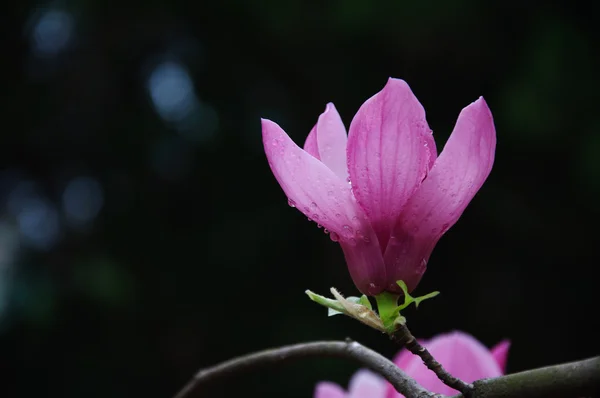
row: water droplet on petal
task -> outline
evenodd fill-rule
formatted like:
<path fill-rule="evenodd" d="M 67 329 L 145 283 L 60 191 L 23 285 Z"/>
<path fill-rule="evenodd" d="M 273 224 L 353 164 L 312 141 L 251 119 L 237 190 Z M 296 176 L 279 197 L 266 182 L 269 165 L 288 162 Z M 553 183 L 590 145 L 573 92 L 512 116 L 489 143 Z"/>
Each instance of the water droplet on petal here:
<path fill-rule="evenodd" d="M 427 265 L 427 260 L 423 258 L 420 263 L 417 269 L 416 268 L 416 273 L 421 273 L 425 272 Z"/>
<path fill-rule="evenodd" d="M 318 207 L 317 206 L 317 204 L 315 202 L 311 202 L 311 206 L 314 208 Z"/>
<path fill-rule="evenodd" d="M 333 232 L 331 232 L 330 235 L 330 239 L 335 242 L 338 242 L 339 240 L 339 235 L 337 233 Z"/>
<path fill-rule="evenodd" d="M 367 292 L 370 295 L 375 295 L 379 293 L 381 289 L 376 285 L 374 283 L 370 283 L 368 287 Z"/>
<path fill-rule="evenodd" d="M 326 234 L 330 233 L 329 232 L 329 230 L 325 228 L 324 227 L 323 232 Z"/>
<path fill-rule="evenodd" d="M 356 232 L 356 236 L 360 239 L 361 239 L 366 243 L 370 243 L 371 241 L 371 239 L 367 236 L 365 236 L 361 230 L 357 230 Z"/>
<path fill-rule="evenodd" d="M 317 228 L 322 228 L 322 225 L 318 223 L 317 224 Z"/>
<path fill-rule="evenodd" d="M 280 143 L 279 142 L 277 139 L 273 139 L 272 141 L 272 145 L 275 146 L 276 146 Z"/>
<path fill-rule="evenodd" d="M 352 226 L 351 228 L 349 225 L 344 225 L 343 228 L 346 232 L 351 233 L 353 232 Z"/>
<path fill-rule="evenodd" d="M 357 242 L 355 238 L 352 238 L 349 240 L 349 244 L 352 246 L 356 246 Z"/>
<path fill-rule="evenodd" d="M 340 213 L 336 213 L 335 216 L 335 217 L 339 217 L 337 218 L 341 217 L 341 214 Z"/>
<path fill-rule="evenodd" d="M 296 206 L 296 204 L 294 200 L 288 198 L 288 204 L 290 207 L 295 208 Z"/>

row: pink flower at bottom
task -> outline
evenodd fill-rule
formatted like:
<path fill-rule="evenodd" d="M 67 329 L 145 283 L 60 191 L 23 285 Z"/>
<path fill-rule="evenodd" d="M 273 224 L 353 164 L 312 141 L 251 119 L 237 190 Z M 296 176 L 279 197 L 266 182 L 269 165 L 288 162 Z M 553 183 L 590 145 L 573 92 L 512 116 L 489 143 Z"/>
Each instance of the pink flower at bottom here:
<path fill-rule="evenodd" d="M 439 335 L 427 341 L 420 341 L 450 374 L 466 382 L 471 383 L 480 379 L 497 377 L 504 374 L 510 342 L 506 340 L 499 343 L 491 349 L 487 348 L 472 336 L 462 332 L 456 331 L 446 334 Z M 397 398 L 402 397 L 390 384 L 381 377 L 367 370 L 361 369 L 352 378 L 347 392 L 338 385 L 330 382 L 321 382 L 316 386 L 314 398 Z M 443 384 L 434 373 L 427 369 L 420 358 L 404 349 L 397 354 L 394 360 L 395 364 L 425 388 L 432 392 L 445 395 L 455 395 L 457 391 Z"/>

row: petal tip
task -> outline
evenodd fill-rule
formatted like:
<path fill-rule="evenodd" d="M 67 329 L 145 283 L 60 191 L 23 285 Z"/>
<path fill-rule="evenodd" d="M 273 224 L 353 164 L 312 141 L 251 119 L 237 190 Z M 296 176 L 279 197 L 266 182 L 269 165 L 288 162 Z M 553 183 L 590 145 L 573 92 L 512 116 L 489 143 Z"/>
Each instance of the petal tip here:
<path fill-rule="evenodd" d="M 272 124 L 276 124 L 274 122 L 268 119 L 264 118 L 260 118 L 261 123 L 261 127 L 263 128 L 263 132 L 266 126 L 267 127 Z"/>
<path fill-rule="evenodd" d="M 405 88 L 409 88 L 408 84 L 405 80 L 398 78 L 389 77 L 386 84 L 386 88 L 388 86 L 393 86 Z"/>

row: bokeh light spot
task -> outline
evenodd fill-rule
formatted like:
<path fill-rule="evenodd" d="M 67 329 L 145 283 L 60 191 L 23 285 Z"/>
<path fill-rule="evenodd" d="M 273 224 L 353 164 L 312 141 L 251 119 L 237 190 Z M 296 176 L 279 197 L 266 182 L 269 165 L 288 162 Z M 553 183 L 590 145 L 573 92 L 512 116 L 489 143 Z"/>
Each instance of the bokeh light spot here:
<path fill-rule="evenodd" d="M 40 14 L 33 27 L 31 34 L 31 43 L 34 53 L 41 56 L 50 56 L 55 55 L 64 50 L 69 44 L 73 36 L 74 22 L 73 17 L 67 12 L 60 10 L 48 10 Z"/>

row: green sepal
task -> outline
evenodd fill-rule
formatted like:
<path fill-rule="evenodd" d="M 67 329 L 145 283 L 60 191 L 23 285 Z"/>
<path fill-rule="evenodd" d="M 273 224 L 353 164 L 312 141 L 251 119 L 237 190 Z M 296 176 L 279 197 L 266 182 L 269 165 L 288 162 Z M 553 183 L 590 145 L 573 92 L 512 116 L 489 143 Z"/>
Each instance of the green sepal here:
<path fill-rule="evenodd" d="M 345 313 L 344 306 L 336 300 L 330 299 L 326 297 L 317 294 L 307 289 L 305 292 L 311 300 L 323 306 L 328 308 L 328 316 L 331 316 L 339 314 Z"/>
<path fill-rule="evenodd" d="M 399 312 L 404 309 L 414 302 L 416 307 L 418 308 L 419 304 L 423 301 L 427 299 L 432 298 L 436 296 L 441 292 L 435 291 L 425 295 L 417 297 L 413 297 L 409 294 L 407 286 L 402 280 L 396 282 L 403 292 L 404 296 L 404 303 L 396 308 Z"/>
<path fill-rule="evenodd" d="M 375 297 L 377 305 L 379 316 L 382 321 L 385 328 L 388 333 L 392 333 L 394 330 L 394 326 L 395 322 L 400 315 L 398 308 L 398 304 L 399 295 L 384 291 Z"/>
<path fill-rule="evenodd" d="M 372 305 L 367 296 L 363 294 L 360 298 L 358 303 L 366 307 L 370 310 L 372 310 Z"/>

